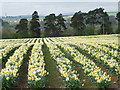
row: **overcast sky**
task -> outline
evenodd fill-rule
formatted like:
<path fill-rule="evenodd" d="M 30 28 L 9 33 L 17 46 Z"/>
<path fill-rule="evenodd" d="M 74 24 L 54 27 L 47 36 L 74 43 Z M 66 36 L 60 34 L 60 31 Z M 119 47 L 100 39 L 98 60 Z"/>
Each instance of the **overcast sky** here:
<path fill-rule="evenodd" d="M 1 0 L 0 2 L 116 2 L 120 1 L 120 0 Z"/>
<path fill-rule="evenodd" d="M 105 11 L 110 12 L 117 12 L 118 10 L 118 0 L 103 0 L 105 2 L 99 2 L 102 1 L 102 0 L 89 0 L 89 3 L 88 0 L 81 0 L 81 1 L 85 1 L 83 2 L 79 2 L 80 0 L 57 0 L 56 1 L 60 1 L 58 2 L 52 2 L 55 1 L 55 0 L 50 0 L 48 1 L 50 2 L 46 2 L 49 0 L 45 0 L 43 1 L 45 2 L 40 2 L 41 1 L 39 0 L 40 1 L 38 2 L 37 2 L 38 0 L 26 0 L 26 2 L 23 2 L 23 0 L 19 0 L 19 2 L 16 0 L 10 0 L 8 1 L 10 2 L 6 2 L 9 0 L 5 0 L 4 1 L 2 0 L 2 3 L 0 3 L 0 8 L 2 8 L 2 16 L 6 15 L 5 14 L 5 13 L 10 16 L 25 15 L 31 15 L 35 10 L 38 11 L 39 15 L 47 15 L 51 13 L 60 14 L 58 13 L 68 14 L 76 12 L 81 10 L 83 12 L 88 12 L 89 10 L 93 10 L 93 9 L 101 7 L 105 9 Z M 64 1 L 66 2 L 63 2 Z"/>

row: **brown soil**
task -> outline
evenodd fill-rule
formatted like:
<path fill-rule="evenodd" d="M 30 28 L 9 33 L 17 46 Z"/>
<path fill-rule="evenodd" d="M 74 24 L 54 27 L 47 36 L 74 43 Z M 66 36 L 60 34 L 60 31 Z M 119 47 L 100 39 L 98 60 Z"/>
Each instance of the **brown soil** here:
<path fill-rule="evenodd" d="M 10 57 L 11 56 L 14 54 L 15 50 L 16 50 L 21 46 L 18 46 L 14 48 L 9 52 L 7 53 L 6 57 L 2 57 L 2 69 L 5 68 L 5 65 L 8 60 Z"/>
<path fill-rule="evenodd" d="M 101 64 L 97 63 L 94 61 L 97 66 L 101 68 L 101 70 L 107 73 L 107 76 L 108 74 L 111 78 L 111 80 L 110 85 L 111 83 L 110 88 L 120 88 L 120 81 L 115 74 L 108 72 L 108 69 L 104 68 Z"/>
<path fill-rule="evenodd" d="M 28 80 L 27 82 L 28 78 L 27 76 L 28 74 L 28 60 L 30 59 L 29 56 L 31 55 L 31 51 L 33 46 L 33 44 L 29 49 L 27 53 L 27 55 L 24 59 L 23 64 L 22 63 L 19 73 L 20 71 L 18 79 L 13 87 L 14 88 L 28 88 Z"/>
<path fill-rule="evenodd" d="M 98 63 L 94 60 L 85 54 L 84 53 L 85 56 L 92 60 L 93 60 L 93 63 L 94 61 L 96 65 L 101 68 L 101 70 L 107 73 L 107 76 L 108 74 L 111 78 L 111 80 L 110 85 L 111 83 L 110 88 L 120 88 L 120 81 L 115 74 L 108 72 L 108 69 L 107 69 L 99 63 Z M 80 50 L 76 48 L 78 51 Z"/>
<path fill-rule="evenodd" d="M 83 71 L 81 67 L 80 69 L 80 67 L 75 65 L 75 69 L 79 75 L 78 77 L 84 82 L 81 84 L 85 83 L 84 84 L 83 88 L 97 88 L 97 86 L 93 83 L 92 82 L 89 78 L 85 76 L 84 71 Z M 84 79 L 86 81 L 83 81 Z"/>
<path fill-rule="evenodd" d="M 120 81 L 115 74 L 114 74 L 110 72 L 108 72 L 108 69 L 107 69 L 99 63 L 98 63 L 89 57 L 89 59 L 93 60 L 94 63 L 99 67 L 100 67 L 102 71 L 106 72 L 108 76 L 109 75 L 111 78 L 111 80 L 110 85 L 111 83 L 110 88 L 120 88 Z M 86 55 L 85 54 L 85 56 L 86 56 Z"/>
<path fill-rule="evenodd" d="M 58 46 L 59 49 L 65 54 L 66 58 L 67 58 L 72 61 L 73 61 L 72 66 L 73 66 L 73 67 L 77 72 L 79 74 L 78 78 L 79 76 L 79 79 L 83 81 L 84 80 L 86 81 L 82 82 L 80 86 L 84 83 L 83 89 L 84 88 L 97 88 L 97 86 L 93 83 L 91 81 L 88 77 L 85 76 L 84 71 L 80 66 L 80 64 L 74 60 L 73 59 L 73 57 L 69 55 L 66 51 L 62 49 Z"/>
<path fill-rule="evenodd" d="M 62 79 L 60 75 L 59 70 L 57 69 L 55 61 L 52 59 L 48 48 L 46 45 L 43 45 L 42 50 L 45 58 L 46 68 L 46 69 L 49 73 L 47 77 L 47 81 L 45 89 L 46 88 L 64 88 Z"/>

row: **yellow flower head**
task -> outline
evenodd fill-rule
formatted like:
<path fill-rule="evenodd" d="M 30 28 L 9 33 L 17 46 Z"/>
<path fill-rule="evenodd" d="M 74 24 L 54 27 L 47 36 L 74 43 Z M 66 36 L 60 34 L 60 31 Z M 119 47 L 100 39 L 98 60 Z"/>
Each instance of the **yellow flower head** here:
<path fill-rule="evenodd" d="M 6 76 L 6 80 L 9 80 L 11 78 L 7 77 Z"/>

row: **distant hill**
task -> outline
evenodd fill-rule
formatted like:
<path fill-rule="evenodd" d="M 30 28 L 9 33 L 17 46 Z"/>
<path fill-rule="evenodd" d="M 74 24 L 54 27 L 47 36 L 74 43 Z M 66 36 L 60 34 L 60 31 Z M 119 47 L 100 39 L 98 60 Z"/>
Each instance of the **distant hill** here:
<path fill-rule="evenodd" d="M 30 15 L 21 15 L 19 16 L 6 16 L 8 17 L 2 16 L 2 18 L 32 18 L 32 16 Z M 74 14 L 63 14 L 64 17 L 71 16 Z M 39 15 L 40 18 L 43 18 L 47 15 Z"/>
<path fill-rule="evenodd" d="M 19 19 L 24 18 L 31 19 L 33 17 L 30 15 L 21 15 L 17 16 L 6 16 L 8 17 L 2 16 L 2 18 L 7 20 L 8 19 L 12 19 L 12 18 L 16 19 L 14 18 Z M 117 13 L 118 12 L 107 12 L 110 17 L 111 18 L 115 18 Z M 72 14 L 74 13 L 70 13 L 68 14 L 63 14 L 63 17 L 66 19 L 74 15 Z M 39 15 L 40 19 L 45 19 L 43 18 L 47 15 Z"/>

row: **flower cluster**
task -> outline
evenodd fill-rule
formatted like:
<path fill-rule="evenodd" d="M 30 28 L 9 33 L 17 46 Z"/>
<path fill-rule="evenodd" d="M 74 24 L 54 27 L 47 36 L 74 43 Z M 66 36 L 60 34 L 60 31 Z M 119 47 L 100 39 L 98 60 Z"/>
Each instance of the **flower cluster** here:
<path fill-rule="evenodd" d="M 19 74 L 18 72 L 21 66 L 23 61 L 24 55 L 26 55 L 27 51 L 30 46 L 30 45 L 25 44 L 23 45 L 17 49 L 11 57 L 10 57 L 5 65 L 5 68 L 1 70 L 0 77 L 1 75 L 2 79 L 3 87 L 10 87 L 10 85 L 12 85 L 15 81 Z"/>
<path fill-rule="evenodd" d="M 82 44 L 78 44 L 76 45 L 84 51 L 87 51 L 87 53 L 94 57 L 98 58 L 93 60 L 97 60 L 95 61 L 99 62 L 104 65 L 109 67 L 110 71 L 111 71 L 117 75 L 119 78 L 120 74 L 120 68 L 118 62 L 115 60 L 117 59 L 115 59 L 107 54 L 106 54 L 100 49 L 96 49 L 96 45 L 95 47 L 91 47 L 90 45 Z"/>
<path fill-rule="evenodd" d="M 93 47 L 105 52 L 106 53 L 108 53 L 112 55 L 112 56 L 117 58 L 118 56 L 118 50 L 115 50 L 105 46 L 103 46 L 97 43 L 89 43 L 86 45 L 92 46 L 93 46 Z"/>
<path fill-rule="evenodd" d="M 100 71 L 102 70 L 98 67 L 97 67 L 95 63 L 84 55 L 79 52 L 79 51 L 74 48 L 76 47 L 71 47 L 68 45 L 63 45 L 62 43 L 61 47 L 65 49 L 63 50 L 67 50 L 65 51 L 69 52 L 69 53 L 73 58 L 74 56 L 74 60 L 78 62 L 80 64 L 81 64 L 82 69 L 83 69 L 85 74 L 90 77 L 92 81 L 96 83 L 99 87 L 105 87 L 109 85 L 109 84 L 107 83 L 111 81 L 111 77 L 110 79 L 109 75 L 106 75 L 106 72 Z"/>
<path fill-rule="evenodd" d="M 2 45 L 2 43 L 0 43 L 0 53 L 2 50 L 3 49 L 7 46 L 6 45 Z"/>
<path fill-rule="evenodd" d="M 35 88 L 41 88 L 45 87 L 46 78 L 45 77 L 48 73 L 45 69 L 45 65 L 43 53 L 41 47 L 43 47 L 39 44 L 34 44 L 31 54 L 29 62 L 28 71 L 28 83 L 30 87 Z"/>
<path fill-rule="evenodd" d="M 19 45 L 13 45 L 9 46 L 8 44 L 8 46 L 1 50 L 0 51 L 0 52 L 2 56 L 0 57 L 6 57 L 7 56 L 7 52 L 8 53 L 14 48 L 18 46 Z"/>
<path fill-rule="evenodd" d="M 80 87 L 79 84 L 80 86 L 80 81 L 78 77 L 77 71 L 73 70 L 72 65 L 72 63 L 69 59 L 65 58 L 65 54 L 60 51 L 60 49 L 58 49 L 58 47 L 56 45 L 52 44 L 47 44 L 47 46 L 48 46 L 53 59 L 55 60 L 57 64 L 57 68 L 58 68 L 60 73 L 63 78 L 64 81 L 66 85 L 64 86 L 69 87 Z"/>
<path fill-rule="evenodd" d="M 110 47 L 115 49 L 118 50 L 120 49 L 118 42 L 112 43 L 108 42 L 110 43 L 100 43 L 100 42 L 97 44 L 104 46 L 106 46 L 110 48 Z"/>

